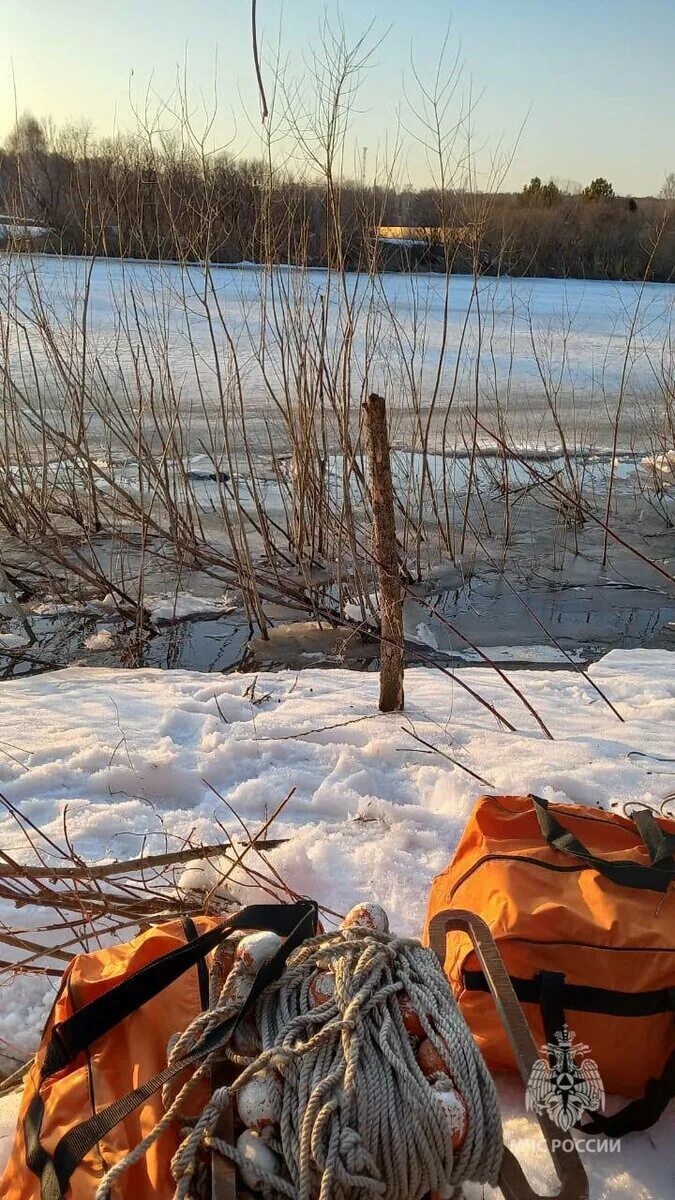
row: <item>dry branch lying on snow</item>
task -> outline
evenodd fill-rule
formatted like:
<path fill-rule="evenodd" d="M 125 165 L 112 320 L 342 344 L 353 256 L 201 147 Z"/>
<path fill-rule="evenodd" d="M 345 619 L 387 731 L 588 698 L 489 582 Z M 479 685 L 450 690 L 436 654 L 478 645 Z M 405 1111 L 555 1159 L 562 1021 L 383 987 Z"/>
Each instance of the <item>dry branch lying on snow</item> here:
<path fill-rule="evenodd" d="M 0 961 L 0 975 L 27 972 L 58 977 L 73 954 L 101 944 L 101 938 L 132 937 L 136 927 L 180 914 L 225 912 L 239 906 L 227 882 L 236 875 L 238 886 L 260 888 L 276 899 L 296 898 L 277 871 L 265 859 L 265 852 L 282 843 L 266 836 L 268 829 L 293 795 L 293 787 L 256 832 L 250 830 L 223 797 L 219 797 L 233 815 L 245 836 L 234 840 L 219 820 L 215 819 L 225 838 L 214 845 L 194 845 L 187 840 L 179 850 L 90 865 L 74 852 L 66 828 L 62 847 L 26 820 L 10 802 L 1 797 L 3 806 L 15 818 L 28 854 L 39 862 L 22 862 L 0 850 L 0 898 L 13 904 L 17 909 L 34 908 L 50 913 L 44 922 L 27 928 L 4 926 L 0 931 L 0 942 L 16 951 L 16 958 Z M 180 877 L 186 866 L 203 870 L 187 887 Z M 246 860 L 252 850 L 257 858 L 255 867 Z M 209 863 L 208 875 L 202 868 Z"/>

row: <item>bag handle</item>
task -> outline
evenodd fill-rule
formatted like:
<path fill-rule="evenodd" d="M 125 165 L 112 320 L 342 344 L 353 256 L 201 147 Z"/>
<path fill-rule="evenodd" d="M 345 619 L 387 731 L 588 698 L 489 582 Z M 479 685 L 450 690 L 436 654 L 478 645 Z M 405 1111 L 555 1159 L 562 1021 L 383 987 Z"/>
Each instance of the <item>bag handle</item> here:
<path fill-rule="evenodd" d="M 199 946 L 206 955 L 216 933 L 222 941 L 233 928 L 272 928 L 281 935 L 288 930 L 288 936 L 272 958 L 258 969 L 251 991 L 239 1010 L 206 1033 L 191 1051 L 138 1087 L 71 1129 L 62 1137 L 50 1156 L 40 1141 L 44 1104 L 38 1085 L 23 1120 L 27 1166 L 40 1181 L 40 1200 L 64 1200 L 72 1175 L 84 1158 L 105 1135 L 149 1099 L 152 1094 L 179 1075 L 184 1069 L 225 1045 L 242 1019 L 252 1008 L 264 990 L 281 975 L 288 957 L 304 940 L 316 934 L 318 911 L 315 901 L 304 900 L 295 904 L 250 906 L 241 910 L 225 924 L 157 961 L 164 964 L 171 959 L 171 972 L 175 967 L 176 957 L 187 949 L 194 951 Z M 123 982 L 130 982 L 148 971 L 144 968 Z M 191 960 L 172 977 L 177 977 L 194 964 Z M 81 1011 L 90 1011 L 102 996 Z M 117 1021 L 112 1021 L 108 1027 L 113 1028 Z M 166 983 L 155 990 L 156 995 Z"/>
<path fill-rule="evenodd" d="M 316 905 L 311 901 L 304 900 L 294 904 L 270 904 L 252 905 L 241 909 L 215 928 L 153 961 L 124 979 L 53 1028 L 41 1068 L 42 1079 L 64 1068 L 92 1044 L 151 999 L 155 997 L 203 959 L 236 929 L 272 930 L 282 936 L 288 936 L 302 918 L 312 913 L 316 919 Z"/>
<path fill-rule="evenodd" d="M 668 834 L 660 828 L 651 810 L 645 807 L 641 807 L 633 810 L 628 814 L 633 821 L 649 853 L 652 864 L 657 867 L 672 868 L 675 854 L 675 834 Z"/>
<path fill-rule="evenodd" d="M 206 1010 L 209 1006 L 209 973 L 205 957 L 196 964 L 199 993 L 202 1010 Z M 196 941 L 200 935 L 197 930 L 194 920 L 189 916 L 184 916 L 181 919 L 186 941 L 191 943 Z"/>
<path fill-rule="evenodd" d="M 671 857 L 670 864 L 662 857 L 648 865 L 632 860 L 608 860 L 594 854 L 570 831 L 563 826 L 549 809 L 548 801 L 540 797 L 530 795 L 543 837 L 551 847 L 569 856 L 580 859 L 608 879 L 617 884 L 633 888 L 665 892 L 674 878 L 674 867 Z"/>

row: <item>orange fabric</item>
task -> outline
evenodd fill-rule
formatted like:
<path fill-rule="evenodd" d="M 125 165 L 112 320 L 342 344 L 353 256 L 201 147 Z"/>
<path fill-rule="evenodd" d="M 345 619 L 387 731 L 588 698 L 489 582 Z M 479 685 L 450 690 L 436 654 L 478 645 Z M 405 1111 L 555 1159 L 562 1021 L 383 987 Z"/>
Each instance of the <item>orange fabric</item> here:
<path fill-rule="evenodd" d="M 50 1154 L 65 1133 L 167 1066 L 167 1043 L 172 1035 L 183 1030 L 201 1010 L 197 972 L 195 967 L 122 1022 L 69 1067 L 39 1083 L 39 1071 L 53 1025 L 61 1021 L 141 967 L 184 944 L 185 934 L 180 920 L 153 927 L 127 943 L 76 957 L 66 972 L 23 1095 L 12 1154 L 0 1184 L 1 1200 L 39 1200 L 40 1182 L 27 1166 L 22 1120 L 38 1085 L 45 1107 L 40 1142 Z M 120 1159 L 148 1133 L 162 1115 L 161 1094 L 156 1092 L 151 1099 L 105 1137 L 74 1173 L 67 1196 L 73 1200 L 92 1200 L 103 1173 Z M 170 1160 L 177 1147 L 177 1129 L 163 1135 L 145 1158 L 124 1176 L 122 1195 L 157 1200 L 173 1195 L 174 1186 L 170 1176 Z M 200 935 L 220 923 L 217 918 L 200 917 L 194 922 Z"/>
<path fill-rule="evenodd" d="M 479 798 L 450 866 L 434 880 L 429 901 L 425 941 L 431 916 L 448 908 L 467 909 L 480 915 L 490 927 L 511 977 L 533 980 L 541 970 L 564 972 L 566 983 L 636 993 L 675 987 L 675 888 L 665 893 L 618 886 L 592 868 L 575 869 L 575 860 L 547 845 L 543 838 L 531 799 L 506 796 Z M 606 1091 L 631 1096 L 642 1095 L 649 1079 L 659 1076 L 675 1043 L 675 1024 L 672 1013 L 646 1017 L 618 1017 L 567 1009 L 566 1016 L 578 1042 L 585 1042 L 599 1067 Z M 490 994 L 464 988 L 463 972 L 481 969 L 466 934 L 447 934 L 445 968 L 462 1012 L 491 1070 L 516 1070 L 515 1063 Z M 593 853 L 605 859 L 628 859 L 649 865 L 649 856 L 632 820 L 578 806 L 550 805 L 551 813 Z M 538 1047 L 546 1042 L 539 1004 L 522 1005 Z M 658 820 L 665 833 L 675 833 L 675 821 Z"/>

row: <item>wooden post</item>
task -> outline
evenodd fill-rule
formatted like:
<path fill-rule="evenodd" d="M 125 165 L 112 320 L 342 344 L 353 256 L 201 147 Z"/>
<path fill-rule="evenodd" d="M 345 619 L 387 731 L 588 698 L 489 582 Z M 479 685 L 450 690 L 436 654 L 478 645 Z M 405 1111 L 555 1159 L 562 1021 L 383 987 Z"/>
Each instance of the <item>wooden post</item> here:
<path fill-rule="evenodd" d="M 380 690 L 379 707 L 382 712 L 401 711 L 404 706 L 403 678 L 404 674 L 402 593 L 397 548 L 394 500 L 385 401 L 383 397 L 371 393 L 364 405 L 366 440 L 370 464 L 371 498 L 373 514 L 373 552 L 378 571 L 380 599 Z"/>

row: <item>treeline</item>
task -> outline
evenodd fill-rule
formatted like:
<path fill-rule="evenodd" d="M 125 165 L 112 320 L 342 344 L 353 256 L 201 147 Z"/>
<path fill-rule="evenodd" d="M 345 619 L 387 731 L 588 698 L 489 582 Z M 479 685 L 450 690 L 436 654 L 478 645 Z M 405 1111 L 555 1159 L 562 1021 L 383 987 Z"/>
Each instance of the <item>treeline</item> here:
<path fill-rule="evenodd" d="M 427 269 L 560 277 L 672 280 L 675 276 L 675 205 L 666 188 L 662 197 L 635 199 L 615 196 L 610 182 L 598 178 L 577 193 L 534 179 L 517 194 L 400 189 L 329 178 L 320 181 L 300 178 L 262 162 L 238 159 L 229 155 L 203 156 L 166 137 L 161 144 L 134 136 L 94 141 L 85 129 L 50 130 L 30 116 L 23 116 L 0 150 L 0 212 L 44 226 L 49 232 L 43 247 L 54 252 L 143 258 L 230 262 L 287 262 L 348 268 Z M 417 244 L 377 239 L 375 230 L 384 226 L 443 230 L 443 236 L 428 235 Z"/>

